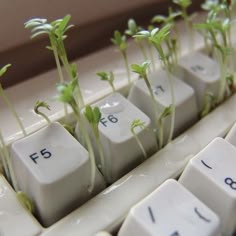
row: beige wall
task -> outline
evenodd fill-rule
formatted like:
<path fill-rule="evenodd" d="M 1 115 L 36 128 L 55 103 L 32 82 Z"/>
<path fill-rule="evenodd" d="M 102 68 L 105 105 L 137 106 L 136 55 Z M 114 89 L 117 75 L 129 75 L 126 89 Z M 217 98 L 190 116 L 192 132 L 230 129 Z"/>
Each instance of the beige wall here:
<path fill-rule="evenodd" d="M 29 32 L 23 28 L 24 22 L 33 17 L 45 17 L 50 20 L 62 17 L 67 14 L 72 14 L 72 23 L 76 25 L 82 25 L 94 22 L 113 15 L 118 14 L 133 8 L 137 8 L 143 5 L 147 5 L 159 1 L 157 0 L 37 0 L 0 0 L 0 52 L 24 43 L 29 41 Z"/>

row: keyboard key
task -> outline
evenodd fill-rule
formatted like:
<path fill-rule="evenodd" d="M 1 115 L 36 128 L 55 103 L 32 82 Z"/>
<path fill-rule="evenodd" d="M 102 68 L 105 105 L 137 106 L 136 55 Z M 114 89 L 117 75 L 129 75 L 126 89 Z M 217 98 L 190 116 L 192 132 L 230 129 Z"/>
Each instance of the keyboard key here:
<path fill-rule="evenodd" d="M 93 105 L 99 107 L 102 114 L 99 125 L 100 138 L 103 147 L 103 151 L 107 173 L 107 178 L 109 183 L 113 182 L 141 163 L 146 158 L 131 131 L 131 125 L 134 119 L 138 119 L 145 123 L 147 128 L 143 129 L 135 129 L 135 131 L 146 152 L 147 156 L 149 156 L 157 150 L 157 144 L 154 133 L 151 128 L 151 120 L 141 111 L 128 101 L 128 100 L 118 93 L 114 93 L 99 101 Z M 98 164 L 100 166 L 99 155 L 95 144 L 94 149 L 98 158 Z M 77 126 L 77 136 L 79 131 Z"/>
<path fill-rule="evenodd" d="M 179 59 L 179 66 L 177 74 L 181 78 L 194 89 L 196 94 L 199 111 L 203 110 L 205 96 L 207 92 L 211 92 L 213 95 L 217 96 L 219 92 L 220 80 L 220 71 L 218 63 L 212 59 L 202 53 L 198 52 L 194 52 Z"/>
<path fill-rule="evenodd" d="M 132 235 L 139 236 L 157 236 L 155 235 L 168 236 L 216 236 L 220 236 L 220 221 L 218 216 L 175 180 L 167 180 L 157 189 L 131 209 L 118 234 L 118 236 L 128 236 Z"/>
<path fill-rule="evenodd" d="M 182 81 L 173 76 L 173 83 L 175 99 L 175 115 L 174 136 L 176 136 L 182 132 L 196 122 L 198 118 L 198 113 L 197 106 L 193 89 Z M 160 115 L 163 110 L 171 105 L 171 94 L 169 85 L 166 73 L 161 70 L 152 73 L 148 76 L 154 93 L 156 97 L 157 108 Z M 130 91 L 128 99 L 141 110 L 151 118 L 153 127 L 157 128 L 156 127 L 155 116 L 153 109 L 151 97 L 144 80 L 137 80 L 134 84 Z M 166 143 L 170 130 L 171 115 L 170 115 L 164 119 L 164 143 Z"/>
<path fill-rule="evenodd" d="M 21 205 L 16 197 L 14 190 L 10 186 L 2 175 L 0 175 L 0 236 L 37 236 L 41 232 L 42 228 L 29 212 Z"/>
<path fill-rule="evenodd" d="M 90 163 L 88 153 L 82 145 L 73 137 L 58 123 L 51 123 L 50 125 L 14 143 L 11 147 L 11 152 L 13 160 L 13 165 L 20 189 L 30 197 L 35 205 L 37 216 L 44 226 L 48 226 L 55 222 L 86 201 L 96 192 L 101 191 L 104 186 L 103 179 L 97 170 L 96 189 L 93 194 L 88 192 L 88 188 L 90 184 Z"/>
<path fill-rule="evenodd" d="M 220 138 L 216 138 L 193 158 L 185 169 L 179 180 L 183 185 L 219 215 L 222 223 L 222 230 L 224 235 L 231 235 L 236 227 L 236 219 L 235 215 L 236 209 L 236 174 L 235 170 L 236 162 L 236 148 L 224 139 Z"/>

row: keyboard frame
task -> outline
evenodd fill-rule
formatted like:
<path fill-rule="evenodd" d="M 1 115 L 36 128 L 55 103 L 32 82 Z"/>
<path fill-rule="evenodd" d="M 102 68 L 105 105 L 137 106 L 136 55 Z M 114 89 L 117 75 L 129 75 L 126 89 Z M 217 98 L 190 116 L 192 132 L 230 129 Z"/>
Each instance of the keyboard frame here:
<path fill-rule="evenodd" d="M 205 147 L 210 141 L 219 136 L 222 137 L 228 132 L 236 120 L 236 110 L 231 109 L 236 105 L 236 94 L 235 94 L 212 112 L 178 137 L 160 151 L 156 153 L 136 168 L 127 174 L 79 208 L 48 228 L 42 228 L 41 236 L 60 236 L 68 235 L 72 236 L 77 235 L 91 236 L 101 230 L 106 230 L 110 232 L 116 231 L 124 219 L 129 210 L 132 206 L 150 193 L 164 181 L 169 178 L 176 178 L 182 171 L 187 163 L 194 155 Z M 64 115 L 63 105 L 50 99 L 55 95 L 55 84 L 57 80 L 57 74 L 56 70 L 52 70 L 8 89 L 6 91 L 20 115 L 28 134 L 34 132 L 46 125 L 46 121 L 32 113 L 32 111 L 35 100 L 46 98 L 46 100 L 51 106 L 51 112 L 47 113 L 52 121 L 59 121 L 63 119 Z M 125 69 L 118 69 L 123 67 L 123 62 L 119 53 L 115 51 L 113 46 L 77 60 L 76 63 L 78 64 L 81 88 L 83 90 L 86 103 L 91 103 L 109 94 L 111 90 L 108 84 L 99 80 L 95 73 L 99 70 L 113 70 L 116 76 L 115 83 L 116 88 L 126 94 L 128 90 L 127 83 L 125 76 Z M 2 128 L 4 137 L 8 145 L 23 136 L 14 120 L 5 106 L 0 101 L 0 108 L 2 112 L 0 119 L 0 123 Z M 137 50 L 136 46 L 130 43 L 129 54 L 130 63 L 140 62 L 141 56 Z M 197 37 L 195 46 L 195 50 L 201 50 L 203 47 L 203 41 Z M 182 55 L 188 53 L 188 50 L 182 46 Z M 185 36 L 182 40 L 182 45 L 187 45 Z M 134 74 L 132 80 L 138 79 Z M 73 121 L 70 116 L 68 120 Z"/>

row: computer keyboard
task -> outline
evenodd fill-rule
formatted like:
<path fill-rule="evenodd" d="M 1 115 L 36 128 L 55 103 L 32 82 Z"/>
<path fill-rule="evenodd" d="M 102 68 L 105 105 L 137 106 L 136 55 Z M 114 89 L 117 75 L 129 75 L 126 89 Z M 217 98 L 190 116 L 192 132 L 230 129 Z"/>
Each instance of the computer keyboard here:
<path fill-rule="evenodd" d="M 78 208 L 47 228 L 40 223 L 21 206 L 17 200 L 14 192 L 2 175 L 0 177 L 0 236 L 12 236 L 17 235 L 28 236 L 60 236 L 64 235 L 73 236 L 77 235 L 90 236 L 94 236 L 101 231 L 107 231 L 115 236 L 128 213 L 130 208 L 139 202 L 160 186 L 164 181 L 172 178 L 176 178 L 180 175 L 191 158 L 193 157 L 208 144 L 217 137 L 224 137 L 232 127 L 236 120 L 236 110 L 233 109 L 236 103 L 236 95 L 232 95 L 230 98 L 206 116 L 176 137 L 173 141 L 115 182 Z M 55 84 L 57 81 L 57 72 L 52 70 L 15 86 L 11 87 L 6 91 L 17 110 L 26 129 L 27 134 L 31 134 L 41 129 L 47 125 L 45 120 L 37 116 L 33 113 L 33 106 L 36 100 L 46 99 L 52 109 L 47 113 L 52 121 L 60 121 L 64 120 L 74 122 L 71 111 L 68 117 L 64 117 L 64 110 L 62 105 L 52 99 L 56 95 Z M 97 78 L 96 72 L 101 70 L 108 71 L 112 70 L 115 75 L 115 88 L 127 97 L 129 89 L 126 78 L 125 70 L 119 53 L 115 52 L 114 47 L 110 47 L 76 61 L 79 67 L 80 83 L 86 104 L 98 101 L 112 92 L 110 86 Z M 15 123 L 7 108 L 0 101 L 1 113 L 0 121 L 5 140 L 9 146 L 22 138 L 23 134 Z M 129 57 L 130 63 L 140 63 L 142 59 L 142 55 L 136 50 L 136 46 L 130 42 L 129 52 Z M 187 39 L 183 32 L 182 39 L 181 55 L 186 55 L 190 54 L 186 46 Z M 203 42 L 200 36 L 196 35 L 196 43 L 194 51 L 203 51 Z M 137 76 L 133 74 L 132 79 L 133 81 L 137 80 Z M 55 201 L 57 201 L 58 196 L 54 195 Z M 183 23 L 180 22 L 180 30 Z"/>

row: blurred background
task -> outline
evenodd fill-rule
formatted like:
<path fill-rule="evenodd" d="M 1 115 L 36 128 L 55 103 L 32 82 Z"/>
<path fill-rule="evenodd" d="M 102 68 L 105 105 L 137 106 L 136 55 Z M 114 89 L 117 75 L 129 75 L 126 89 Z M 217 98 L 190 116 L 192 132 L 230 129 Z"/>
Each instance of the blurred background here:
<path fill-rule="evenodd" d="M 30 31 L 24 28 L 24 22 L 34 17 L 46 18 L 50 21 L 61 18 L 68 14 L 72 15 L 71 24 L 76 25 L 69 30 L 65 44 L 71 60 L 84 56 L 111 44 L 110 39 L 116 29 L 123 31 L 127 26 L 127 19 L 134 18 L 139 25 L 144 26 L 148 25 L 151 17 L 157 14 L 166 14 L 170 6 L 172 1 L 166 0 L 76 0 L 42 0 L 38 1 L 26 0 L 1 0 L 0 5 L 0 68 L 9 62 L 13 66 L 8 70 L 7 77 L 1 78 L 1 82 L 5 88 L 20 82 L 45 71 L 49 70 L 55 66 L 54 58 L 51 52 L 45 48 L 48 44 L 47 37 L 43 37 L 31 40 L 30 37 Z M 197 10 L 202 1 L 193 1 L 191 11 Z"/>

